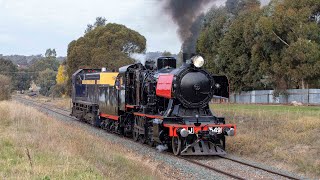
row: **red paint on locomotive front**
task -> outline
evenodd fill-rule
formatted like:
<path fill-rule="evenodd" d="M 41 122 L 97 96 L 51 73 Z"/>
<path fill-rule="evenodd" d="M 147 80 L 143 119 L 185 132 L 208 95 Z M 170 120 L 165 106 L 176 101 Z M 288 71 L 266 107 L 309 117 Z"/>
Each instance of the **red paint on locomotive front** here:
<path fill-rule="evenodd" d="M 156 90 L 156 95 L 162 97 L 170 99 L 172 98 L 172 89 L 173 75 L 171 74 L 160 74 L 158 80 Z"/>

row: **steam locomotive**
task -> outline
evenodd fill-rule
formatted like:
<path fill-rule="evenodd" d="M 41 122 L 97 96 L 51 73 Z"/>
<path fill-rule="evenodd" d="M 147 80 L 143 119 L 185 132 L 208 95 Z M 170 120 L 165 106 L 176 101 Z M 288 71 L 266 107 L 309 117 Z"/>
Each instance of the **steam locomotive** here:
<path fill-rule="evenodd" d="M 72 79 L 72 115 L 81 120 L 102 128 L 108 131 L 131 137 L 136 141 L 154 146 L 162 145 L 171 149 L 175 155 L 221 155 L 226 154 L 225 150 L 225 137 L 235 135 L 236 125 L 225 123 L 225 118 L 215 116 L 210 109 L 209 103 L 214 96 L 224 97 L 229 98 L 229 86 L 228 79 L 224 76 L 213 76 L 203 69 L 204 59 L 200 56 L 189 56 L 180 68 L 176 68 L 177 60 L 172 57 L 162 57 L 158 58 L 156 63 L 153 61 L 146 61 L 144 65 L 140 63 L 130 65 L 120 68 L 118 72 L 108 72 L 106 68 L 98 69 L 80 69 L 73 74 Z"/>

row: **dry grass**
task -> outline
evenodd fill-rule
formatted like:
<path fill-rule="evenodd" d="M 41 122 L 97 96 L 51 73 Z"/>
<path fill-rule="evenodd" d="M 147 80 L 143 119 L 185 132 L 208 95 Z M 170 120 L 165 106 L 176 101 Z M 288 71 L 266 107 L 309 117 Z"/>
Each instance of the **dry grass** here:
<path fill-rule="evenodd" d="M 70 110 L 71 108 L 71 98 L 69 97 L 56 98 L 52 99 L 51 97 L 47 97 L 39 95 L 40 96 L 35 97 L 23 96 L 23 98 L 25 98 L 35 100 L 42 103 L 45 103 L 56 106 L 60 108 L 67 109 L 65 110 Z"/>
<path fill-rule="evenodd" d="M 161 179 L 163 178 L 156 169 L 157 164 L 149 162 L 118 145 L 107 141 L 106 139 L 98 137 L 83 129 L 51 118 L 36 110 L 14 102 L 0 102 L 0 179 Z"/>
<path fill-rule="evenodd" d="M 71 99 L 68 97 L 64 97 L 66 98 L 56 98 L 52 100 L 53 99 L 45 101 L 48 102 L 48 103 L 58 107 L 61 108 L 70 110 L 71 108 Z"/>
<path fill-rule="evenodd" d="M 282 168 L 301 173 L 310 177 L 320 177 L 320 107 L 303 107 L 281 106 L 238 105 L 226 104 L 216 104 L 211 107 L 217 115 L 228 117 L 226 121 L 237 124 L 237 133 L 236 137 L 228 138 L 227 142 L 227 146 L 229 153 L 251 158 L 259 161 L 268 163 Z"/>

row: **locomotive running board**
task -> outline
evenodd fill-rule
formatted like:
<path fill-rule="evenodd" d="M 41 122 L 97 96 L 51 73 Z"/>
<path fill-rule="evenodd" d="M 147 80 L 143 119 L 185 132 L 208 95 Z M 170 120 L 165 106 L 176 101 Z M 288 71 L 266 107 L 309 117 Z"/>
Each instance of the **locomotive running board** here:
<path fill-rule="evenodd" d="M 226 153 L 221 147 L 217 146 L 214 144 L 210 142 L 205 142 L 201 140 L 198 140 L 192 144 L 187 146 L 182 152 L 181 150 L 181 155 L 226 155 Z"/>

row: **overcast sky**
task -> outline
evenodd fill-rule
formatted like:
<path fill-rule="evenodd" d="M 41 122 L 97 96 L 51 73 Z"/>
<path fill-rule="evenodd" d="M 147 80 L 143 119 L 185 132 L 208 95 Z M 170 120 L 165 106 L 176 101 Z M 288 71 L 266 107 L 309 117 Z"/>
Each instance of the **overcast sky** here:
<path fill-rule="evenodd" d="M 22 55 L 43 54 L 47 48 L 55 48 L 59 56 L 65 56 L 69 42 L 83 36 L 87 23 L 94 23 L 96 16 L 103 16 L 110 22 L 123 24 L 137 31 L 146 37 L 147 41 L 147 51 L 162 51 L 166 50 L 175 53 L 179 52 L 181 44 L 176 33 L 177 28 L 169 17 L 161 13 L 161 5 L 158 0 L 69 0 L 0 0 L 0 54 L 7 55 L 18 54 Z M 225 0 L 217 0 L 217 5 L 223 4 Z"/>

